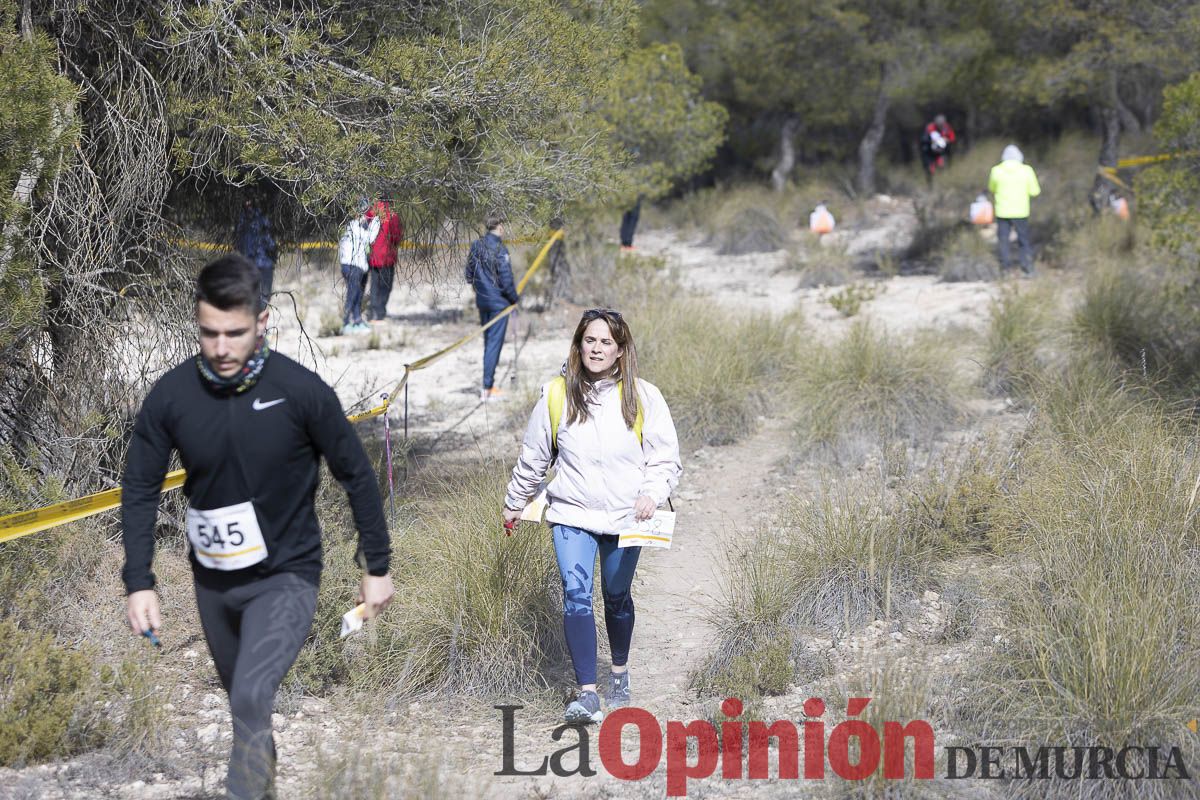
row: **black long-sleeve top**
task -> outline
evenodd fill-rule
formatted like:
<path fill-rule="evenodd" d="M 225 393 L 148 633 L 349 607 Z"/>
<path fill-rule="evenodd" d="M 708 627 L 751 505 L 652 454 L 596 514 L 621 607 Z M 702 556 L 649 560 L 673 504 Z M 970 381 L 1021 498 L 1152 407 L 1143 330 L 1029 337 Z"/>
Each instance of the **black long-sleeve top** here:
<path fill-rule="evenodd" d="M 279 353 L 271 353 L 256 384 L 243 394 L 217 394 L 202 379 L 192 358 L 167 372 L 150 391 L 136 420 L 122 484 L 122 522 L 126 560 L 122 575 L 127 593 L 155 587 L 151 566 L 155 523 L 161 487 L 172 449 L 177 450 L 187 474 L 183 490 L 193 508 L 207 510 L 252 501 L 269 555 L 256 565 L 233 571 L 209 570 L 189 555 L 197 582 L 214 588 L 238 584 L 279 572 L 294 572 L 317 584 L 321 570 L 321 536 L 313 502 L 319 479 L 319 457 L 324 456 L 333 475 L 347 491 L 359 537 L 359 550 L 369 575 L 386 575 L 390 556 L 389 534 L 374 470 L 334 391 L 311 371 Z"/>

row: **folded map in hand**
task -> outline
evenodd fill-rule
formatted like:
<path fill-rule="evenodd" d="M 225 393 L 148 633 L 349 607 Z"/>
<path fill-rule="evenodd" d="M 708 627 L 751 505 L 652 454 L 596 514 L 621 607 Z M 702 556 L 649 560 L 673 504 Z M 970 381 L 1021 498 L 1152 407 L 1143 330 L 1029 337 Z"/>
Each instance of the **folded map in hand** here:
<path fill-rule="evenodd" d="M 635 523 L 632 530 L 624 531 L 619 534 L 618 546 L 623 548 L 633 546 L 652 547 L 670 549 L 677 513 L 670 511 L 656 510 L 654 516 L 647 520 Z"/>

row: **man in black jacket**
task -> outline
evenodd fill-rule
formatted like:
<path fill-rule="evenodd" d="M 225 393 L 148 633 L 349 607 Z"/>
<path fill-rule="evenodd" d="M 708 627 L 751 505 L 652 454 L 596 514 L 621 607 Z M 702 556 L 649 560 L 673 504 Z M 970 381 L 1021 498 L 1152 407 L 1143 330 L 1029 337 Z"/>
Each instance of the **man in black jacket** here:
<path fill-rule="evenodd" d="M 464 275 L 474 288 L 481 325 L 485 325 L 511 305 L 518 301 L 509 254 L 502 242 L 504 233 L 503 218 L 492 216 L 486 219 L 487 233 L 471 244 Z M 481 401 L 485 402 L 497 397 L 501 392 L 494 384 L 494 378 L 506 334 L 508 318 L 504 317 L 484 332 L 484 351 Z"/>
<path fill-rule="evenodd" d="M 228 796 L 240 800 L 273 797 L 275 754 L 271 722 L 275 694 L 311 629 L 322 563 L 320 533 L 314 506 L 320 456 L 348 493 L 359 538 L 359 562 L 365 568 L 359 593 L 369 616 L 379 613 L 392 598 L 389 536 L 374 471 L 333 390 L 315 374 L 285 356 L 270 352 L 264 339 L 268 313 L 261 302 L 259 271 L 241 255 L 228 255 L 205 266 L 197 280 L 195 294 L 200 353 L 167 372 L 150 391 L 137 418 L 121 487 L 128 622 L 135 634 L 156 635 L 162 623 L 151 565 L 159 494 L 172 449 L 178 451 L 187 475 L 183 490 L 188 499 L 187 531 L 198 609 L 207 642 L 232 709 L 233 739 L 227 783 Z"/>

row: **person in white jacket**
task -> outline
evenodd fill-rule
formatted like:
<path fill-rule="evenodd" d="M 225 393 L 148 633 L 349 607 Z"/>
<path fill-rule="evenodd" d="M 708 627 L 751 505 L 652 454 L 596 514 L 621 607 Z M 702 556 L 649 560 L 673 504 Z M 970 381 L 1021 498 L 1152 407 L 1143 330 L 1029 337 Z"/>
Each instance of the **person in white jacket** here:
<path fill-rule="evenodd" d="M 502 516 L 507 526 L 514 524 L 536 492 L 553 461 L 556 475 L 547 488 L 549 504 L 546 519 L 551 528 L 564 594 L 564 631 L 580 691 L 566 711 L 567 722 L 599 722 L 603 717 L 596 688 L 596 628 L 592 608 L 594 566 L 599 552 L 606 630 L 613 659 L 607 703 L 610 709 L 630 703 L 628 657 L 634 623 L 634 606 L 630 590 L 640 551 L 638 547 L 618 548 L 618 534 L 655 515 L 656 509 L 667 501 L 682 472 L 677 437 L 669 409 L 659 389 L 637 376 L 636 350 L 630 330 L 618 311 L 595 308 L 584 313 L 573 335 L 563 375 L 566 393 L 556 434 L 552 430 L 548 398 L 553 383 L 545 385 L 530 418 L 519 457 L 507 489 Z M 637 426 L 639 408 L 642 415 L 639 441 Z"/>
<path fill-rule="evenodd" d="M 369 251 L 379 232 L 381 223 L 377 216 L 366 217 L 366 212 L 370 207 L 369 201 L 365 197 L 359 201 L 357 215 L 347 225 L 339 241 L 339 259 L 347 287 L 342 334 L 369 332 L 369 327 L 362 318 L 362 302 L 369 271 L 368 259 Z"/>

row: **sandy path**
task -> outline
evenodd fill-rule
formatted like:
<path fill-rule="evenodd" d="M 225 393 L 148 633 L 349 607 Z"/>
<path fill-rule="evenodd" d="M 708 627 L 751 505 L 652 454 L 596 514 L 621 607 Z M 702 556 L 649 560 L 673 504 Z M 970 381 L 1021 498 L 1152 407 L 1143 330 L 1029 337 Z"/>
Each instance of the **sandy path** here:
<path fill-rule="evenodd" d="M 771 502 L 778 481 L 773 478 L 776 465 L 786 455 L 788 436 L 779 421 L 770 421 L 749 437 L 733 445 L 716 449 L 703 449 L 692 454 L 686 466 L 687 473 L 675 500 L 680 528 L 671 551 L 644 551 L 642 563 L 643 585 L 639 587 L 637 645 L 641 694 L 647 707 L 673 712 L 687 698 L 688 678 L 710 653 L 715 633 L 710 617 L 720 606 L 729 545 L 749 530 Z"/>

